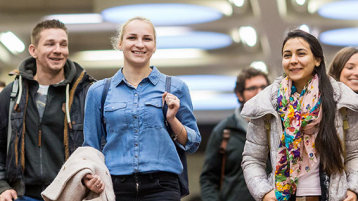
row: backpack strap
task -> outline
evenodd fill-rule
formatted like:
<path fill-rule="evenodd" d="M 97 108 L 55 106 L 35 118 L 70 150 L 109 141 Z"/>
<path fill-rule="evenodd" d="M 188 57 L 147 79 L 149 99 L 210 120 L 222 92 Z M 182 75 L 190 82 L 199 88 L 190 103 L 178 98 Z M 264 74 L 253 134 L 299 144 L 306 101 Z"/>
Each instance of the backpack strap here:
<path fill-rule="evenodd" d="M 10 141 L 11 139 L 12 130 L 11 121 L 11 116 L 12 112 L 14 109 L 15 104 L 16 100 L 17 95 L 18 97 L 19 85 L 19 80 L 16 78 L 13 83 L 12 90 L 10 96 L 9 112 L 8 117 L 8 122 L 7 139 L 7 153 L 8 155 Z"/>
<path fill-rule="evenodd" d="M 341 115 L 342 115 L 343 123 L 343 138 L 341 144 L 343 150 L 344 158 L 346 158 L 346 154 L 345 139 L 346 136 L 349 128 L 348 117 L 347 112 L 347 108 L 343 107 L 345 108 L 340 109 Z"/>
<path fill-rule="evenodd" d="M 230 129 L 224 129 L 222 133 L 222 141 L 221 141 L 219 153 L 222 155 L 221 173 L 220 180 L 220 189 L 221 189 L 223 185 L 222 185 L 224 180 L 225 172 L 226 161 L 227 157 L 226 152 L 227 145 L 230 137 Z"/>
<path fill-rule="evenodd" d="M 101 101 L 100 116 L 102 124 L 102 128 L 104 132 L 106 138 L 107 134 L 106 129 L 106 123 L 104 117 L 104 105 L 108 92 L 110 86 L 111 78 L 107 78 L 106 80 L 105 78 L 105 82 L 104 87 L 102 92 Z"/>
<path fill-rule="evenodd" d="M 169 124 L 166 119 L 167 105 L 164 100 L 163 105 L 162 109 L 165 125 L 171 138 L 172 138 L 176 148 L 178 155 L 183 166 L 183 171 L 182 173 L 178 175 L 179 181 L 181 198 L 189 194 L 188 170 L 187 165 L 186 155 L 185 151 L 180 148 L 174 141 L 176 140 L 176 137 L 174 133 L 171 129 Z M 166 92 L 170 92 L 171 84 L 171 76 L 166 76 L 165 86 L 165 90 Z"/>
<path fill-rule="evenodd" d="M 162 109 L 164 118 L 164 122 L 169 132 L 168 132 L 173 140 L 175 141 L 177 138 L 177 136 L 173 133 L 175 132 L 172 132 L 169 124 L 166 118 L 166 115 L 168 107 L 165 101 L 163 103 L 163 107 Z M 171 85 L 171 76 L 166 76 L 165 87 L 165 91 L 169 93 L 170 93 Z"/>

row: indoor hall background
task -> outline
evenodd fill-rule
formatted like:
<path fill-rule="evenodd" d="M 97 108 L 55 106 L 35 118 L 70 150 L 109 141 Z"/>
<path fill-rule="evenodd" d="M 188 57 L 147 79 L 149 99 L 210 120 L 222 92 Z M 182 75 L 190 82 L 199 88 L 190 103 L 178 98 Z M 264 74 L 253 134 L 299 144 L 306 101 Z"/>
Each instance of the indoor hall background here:
<path fill-rule="evenodd" d="M 283 37 L 288 30 L 299 28 L 306 30 L 317 36 L 322 41 L 327 65 L 337 50 L 346 45 L 358 46 L 357 37 L 350 38 L 346 31 L 353 30 L 353 36 L 357 35 L 358 18 L 355 14 L 358 7 L 357 1 L 309 0 L 184 0 L 180 1 L 170 0 L 65 0 L 58 1 L 40 0 L 0 0 L 0 79 L 8 83 L 13 79 L 6 74 L 18 65 L 21 60 L 28 56 L 27 49 L 30 42 L 30 34 L 33 27 L 38 21 L 55 14 L 91 14 L 82 18 L 78 15 L 74 16 L 67 16 L 69 21 L 61 17 L 69 29 L 69 36 L 70 58 L 84 66 L 88 72 L 98 80 L 113 75 L 122 63 L 120 52 L 111 52 L 110 38 L 115 35 L 117 29 L 123 19 L 132 15 L 157 14 L 149 17 L 157 26 L 159 48 L 152 61 L 165 74 L 180 76 L 188 84 L 191 91 L 195 111 L 202 137 L 202 144 L 197 153 L 188 156 L 191 195 L 183 200 L 189 200 L 199 193 L 199 177 L 203 161 L 203 156 L 207 140 L 214 125 L 224 118 L 232 113 L 237 104 L 235 97 L 232 92 L 236 76 L 240 69 L 251 65 L 268 72 L 271 80 L 282 74 L 280 51 Z M 118 6 L 121 10 L 116 10 L 117 14 L 123 14 L 118 21 L 107 16 L 107 11 Z M 172 12 L 168 8 L 151 11 L 154 7 L 163 4 L 175 6 Z M 204 10 L 191 11 L 188 15 L 189 8 L 180 11 L 180 6 L 191 6 Z M 330 29 L 341 29 L 338 36 L 328 34 Z M 344 12 L 336 14 L 339 19 L 334 19 L 328 15 L 340 11 Z M 139 7 L 134 8 L 135 12 L 126 10 L 135 5 Z M 21 42 L 17 43 L 15 39 L 10 39 L 14 34 Z M 163 19 L 173 19 L 173 22 L 162 22 Z M 178 20 L 190 18 L 185 22 Z M 144 10 L 140 10 L 140 6 L 144 6 Z M 333 2 L 334 10 L 330 9 Z M 193 23 L 197 16 L 198 22 Z M 209 15 L 209 19 L 202 18 Z M 345 5 L 349 7 L 340 7 Z"/>

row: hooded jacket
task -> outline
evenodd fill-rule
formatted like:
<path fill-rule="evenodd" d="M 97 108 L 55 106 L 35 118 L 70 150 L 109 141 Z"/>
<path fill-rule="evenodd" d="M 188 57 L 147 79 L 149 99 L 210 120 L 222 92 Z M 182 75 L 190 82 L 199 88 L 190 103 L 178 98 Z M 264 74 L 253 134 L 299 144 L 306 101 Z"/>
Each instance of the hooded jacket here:
<path fill-rule="evenodd" d="M 80 65 L 68 59 L 64 65 L 65 80 L 57 84 L 50 85 L 48 89 L 47 100 L 42 119 L 40 120 L 39 114 L 36 104 L 35 97 L 40 84 L 33 79 L 36 72 L 36 60 L 31 57 L 23 61 L 19 67 L 19 93 L 20 95 L 18 108 L 11 110 L 11 121 L 12 131 L 7 156 L 7 135 L 10 95 L 12 88 L 14 82 L 5 87 L 0 96 L 0 193 L 11 188 L 15 189 L 19 196 L 25 195 L 41 199 L 40 193 L 50 184 L 57 174 L 62 165 L 72 152 L 83 143 L 83 124 L 85 97 L 88 89 L 94 79 L 88 75 Z"/>
<path fill-rule="evenodd" d="M 279 76 L 274 83 L 267 87 L 261 92 L 247 102 L 245 104 L 241 114 L 245 117 L 251 119 L 248 126 L 247 137 L 243 154 L 242 168 L 244 172 L 244 176 L 249 190 L 253 197 L 258 201 L 263 199 L 264 195 L 274 189 L 275 182 L 274 176 L 275 167 L 269 175 L 265 173 L 265 162 L 267 158 L 267 153 L 270 152 L 271 164 L 274 168 L 277 162 L 277 154 L 281 135 L 283 131 L 280 118 L 276 111 L 277 105 L 277 94 L 280 82 L 283 78 Z M 338 136 L 345 148 L 346 155 L 344 158 L 345 172 L 330 175 L 330 181 L 328 191 L 328 201 L 340 201 L 344 199 L 348 189 L 358 194 L 358 154 L 357 150 L 358 144 L 358 95 L 342 83 L 338 82 L 330 78 L 334 93 L 333 97 L 337 105 L 335 123 Z M 343 118 L 340 109 L 347 108 L 347 114 L 349 127 L 345 135 L 343 128 Z M 271 127 L 270 134 L 267 135 L 264 125 L 265 115 L 271 115 L 270 121 Z"/>

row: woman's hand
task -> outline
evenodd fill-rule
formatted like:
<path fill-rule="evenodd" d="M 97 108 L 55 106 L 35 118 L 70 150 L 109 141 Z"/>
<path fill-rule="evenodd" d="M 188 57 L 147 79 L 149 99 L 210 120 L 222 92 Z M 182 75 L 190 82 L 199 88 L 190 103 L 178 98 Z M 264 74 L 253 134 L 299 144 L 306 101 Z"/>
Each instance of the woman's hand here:
<path fill-rule="evenodd" d="M 357 197 L 356 193 L 353 192 L 349 190 L 347 190 L 347 195 L 345 199 L 343 200 L 346 201 L 357 201 Z"/>
<path fill-rule="evenodd" d="M 100 194 L 102 192 L 103 192 L 105 186 L 102 181 L 98 175 L 86 174 L 82 179 L 85 186 L 90 190 L 95 193 Z"/>
<path fill-rule="evenodd" d="M 273 190 L 268 193 L 263 197 L 263 201 L 277 201 L 274 190 Z"/>
<path fill-rule="evenodd" d="M 163 103 L 164 105 L 164 100 L 168 106 L 168 108 L 166 116 L 167 120 L 170 121 L 174 119 L 180 107 L 180 100 L 174 95 L 170 93 L 166 92 L 165 92 L 162 97 Z"/>

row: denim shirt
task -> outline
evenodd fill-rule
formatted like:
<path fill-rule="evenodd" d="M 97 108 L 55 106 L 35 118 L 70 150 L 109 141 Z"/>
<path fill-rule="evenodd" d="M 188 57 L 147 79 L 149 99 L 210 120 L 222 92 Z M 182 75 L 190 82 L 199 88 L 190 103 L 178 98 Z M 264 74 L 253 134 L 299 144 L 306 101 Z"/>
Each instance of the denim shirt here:
<path fill-rule="evenodd" d="M 105 162 L 109 170 L 112 175 L 127 175 L 139 172 L 143 173 L 159 171 L 165 171 L 180 174 L 183 168 L 174 143 L 165 127 L 162 109 L 162 96 L 165 91 L 165 82 L 166 76 L 160 72 L 156 67 L 151 67 L 152 71 L 149 76 L 141 81 L 137 88 L 130 85 L 125 79 L 121 69 L 112 77 L 109 90 L 104 105 L 104 118 L 106 122 L 107 142 L 102 151 L 105 156 Z M 101 99 L 105 81 L 101 80 L 92 85 L 87 94 L 85 110 L 84 131 L 84 146 L 90 146 L 100 150 L 101 144 L 101 138 L 104 134 L 101 123 L 100 115 Z M 180 107 L 176 116 L 186 129 L 188 139 L 185 146 L 180 145 L 181 148 L 188 152 L 192 153 L 196 151 L 201 141 L 201 137 L 194 117 L 192 104 L 188 88 L 186 84 L 173 76 L 171 86 L 171 93 L 177 96 L 180 100 Z"/>

